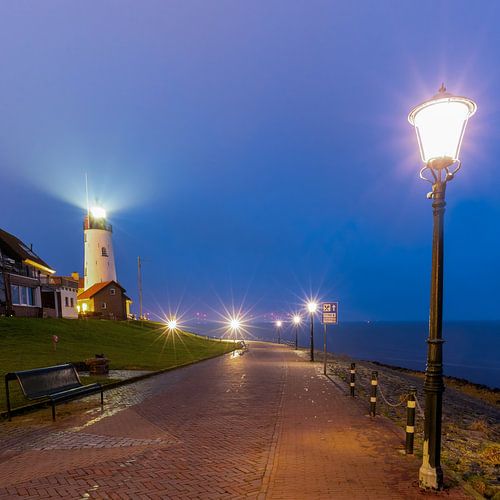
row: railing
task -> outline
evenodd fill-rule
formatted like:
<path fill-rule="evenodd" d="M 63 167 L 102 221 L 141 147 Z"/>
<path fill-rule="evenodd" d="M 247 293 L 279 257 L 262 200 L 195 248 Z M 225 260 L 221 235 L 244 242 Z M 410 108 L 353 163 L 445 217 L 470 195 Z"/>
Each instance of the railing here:
<path fill-rule="evenodd" d="M 78 282 L 71 278 L 56 276 L 50 276 L 46 277 L 42 276 L 40 278 L 41 284 L 50 285 L 54 285 L 77 289 L 78 287 Z"/>

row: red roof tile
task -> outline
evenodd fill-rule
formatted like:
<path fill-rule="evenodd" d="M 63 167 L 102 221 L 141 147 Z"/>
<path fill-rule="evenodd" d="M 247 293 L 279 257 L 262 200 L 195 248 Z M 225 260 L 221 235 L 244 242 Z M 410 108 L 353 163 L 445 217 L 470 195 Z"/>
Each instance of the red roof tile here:
<path fill-rule="evenodd" d="M 125 290 L 117 282 L 113 281 L 108 281 L 106 282 L 96 283 L 86 290 L 81 293 L 77 296 L 77 300 L 89 299 L 91 298 L 97 293 L 108 286 L 109 285 L 113 283 L 114 284 L 123 290 Z"/>

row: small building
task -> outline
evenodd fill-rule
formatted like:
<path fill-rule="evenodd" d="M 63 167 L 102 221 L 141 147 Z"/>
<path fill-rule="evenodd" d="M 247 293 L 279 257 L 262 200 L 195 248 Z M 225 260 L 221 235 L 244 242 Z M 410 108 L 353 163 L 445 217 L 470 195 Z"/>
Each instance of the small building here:
<path fill-rule="evenodd" d="M 79 293 L 77 300 L 77 306 L 80 316 L 91 316 L 104 319 L 125 320 L 130 316 L 130 305 L 133 301 L 125 294 L 126 290 L 116 281 L 112 280 L 93 284 L 87 289 Z"/>
<path fill-rule="evenodd" d="M 77 304 L 78 286 L 78 280 L 71 276 L 50 276 L 46 278 L 41 278 L 42 290 L 42 305 L 45 317 L 59 317 L 73 319 L 78 318 Z"/>

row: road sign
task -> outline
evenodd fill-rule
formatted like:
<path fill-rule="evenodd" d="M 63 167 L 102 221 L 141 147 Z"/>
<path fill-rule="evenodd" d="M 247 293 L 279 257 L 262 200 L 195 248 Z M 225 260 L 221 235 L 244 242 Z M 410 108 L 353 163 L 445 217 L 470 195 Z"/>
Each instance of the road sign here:
<path fill-rule="evenodd" d="M 322 323 L 326 325 L 327 324 L 338 324 L 338 302 L 324 302 L 321 309 L 322 315 Z"/>

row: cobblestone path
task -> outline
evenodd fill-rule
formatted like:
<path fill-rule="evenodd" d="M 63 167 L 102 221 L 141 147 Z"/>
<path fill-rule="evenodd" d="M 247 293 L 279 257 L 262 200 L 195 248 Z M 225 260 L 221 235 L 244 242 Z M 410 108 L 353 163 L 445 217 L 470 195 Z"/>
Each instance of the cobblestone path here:
<path fill-rule="evenodd" d="M 371 419 L 320 373 L 321 369 L 287 347 L 254 342 L 244 356 L 228 355 L 157 376 L 105 393 L 105 411 L 101 413 L 96 396 L 58 407 L 59 420 L 52 424 L 48 408 L 0 424 L 0 498 L 32 497 L 82 499 L 86 498 L 209 499 L 227 498 L 334 499 L 400 499 L 423 498 L 434 495 L 420 493 L 417 487 L 418 460 L 401 455 L 402 435 L 390 422 L 382 418 Z M 456 488 L 444 492 L 445 498 L 467 498 Z"/>

